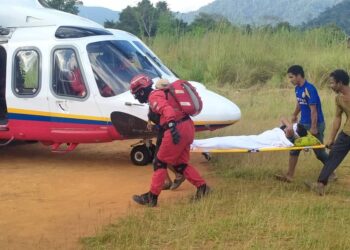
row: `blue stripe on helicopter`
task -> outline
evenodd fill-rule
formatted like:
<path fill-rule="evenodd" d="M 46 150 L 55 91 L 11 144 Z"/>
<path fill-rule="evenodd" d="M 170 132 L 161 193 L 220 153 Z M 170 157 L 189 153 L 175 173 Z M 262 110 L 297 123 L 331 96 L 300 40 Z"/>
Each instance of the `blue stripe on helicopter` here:
<path fill-rule="evenodd" d="M 21 114 L 13 113 L 9 113 L 8 116 L 9 119 L 20 120 L 34 121 L 47 122 L 67 123 L 81 124 L 98 125 L 106 125 L 109 124 L 105 121 L 88 120 L 80 119 L 67 118 L 57 117 L 43 116 L 35 115 Z"/>
<path fill-rule="evenodd" d="M 106 121 L 89 120 L 85 119 L 68 118 L 49 116 L 34 115 L 26 114 L 12 113 L 8 113 L 8 119 L 19 120 L 35 121 L 46 122 L 69 123 L 77 124 L 98 125 L 112 125 L 111 121 L 108 122 Z M 211 128 L 212 129 L 219 128 L 225 126 L 227 126 L 227 124 L 214 124 L 210 125 L 208 124 L 206 125 L 196 125 L 194 126 L 198 129 L 207 129 Z"/>

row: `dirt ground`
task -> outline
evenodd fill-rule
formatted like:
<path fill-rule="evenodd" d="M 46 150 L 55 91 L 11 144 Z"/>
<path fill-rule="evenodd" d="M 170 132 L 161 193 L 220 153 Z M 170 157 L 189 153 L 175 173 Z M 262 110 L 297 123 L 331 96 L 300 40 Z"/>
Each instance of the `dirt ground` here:
<path fill-rule="evenodd" d="M 81 145 L 73 152 L 66 154 L 51 153 L 49 149 L 39 143 L 31 144 L 20 144 L 0 148 L 0 249 L 80 249 L 79 238 L 95 234 L 99 229 L 131 211 L 144 209 L 131 201 L 131 196 L 148 190 L 152 169 L 150 165 L 146 167 L 139 167 L 132 165 L 129 159 L 131 141 L 101 144 Z M 187 182 L 176 191 L 164 191 L 160 197 L 159 204 L 187 195 L 196 192 L 193 187 Z M 192 160 L 202 173 L 207 171 L 207 166 L 199 155 L 193 154 Z"/>

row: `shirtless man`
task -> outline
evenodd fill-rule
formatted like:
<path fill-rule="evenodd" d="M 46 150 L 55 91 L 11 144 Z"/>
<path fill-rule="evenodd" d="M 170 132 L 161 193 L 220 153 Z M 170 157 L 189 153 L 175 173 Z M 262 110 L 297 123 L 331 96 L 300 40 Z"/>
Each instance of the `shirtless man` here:
<path fill-rule="evenodd" d="M 331 132 L 329 139 L 326 144 L 327 147 L 331 148 L 328 159 L 325 163 L 322 170 L 316 183 L 305 182 L 306 185 L 313 191 L 322 196 L 325 194 L 325 187 L 327 184 L 331 175 L 340 164 L 350 150 L 350 97 L 349 76 L 347 72 L 343 70 L 339 69 L 334 71 L 330 74 L 329 84 L 332 89 L 337 95 L 335 99 L 336 107 L 336 112 L 335 116 L 333 120 L 333 124 Z M 342 120 L 342 115 L 344 112 L 346 115 L 346 120 L 342 129 L 336 138 L 337 133 L 340 129 Z"/>

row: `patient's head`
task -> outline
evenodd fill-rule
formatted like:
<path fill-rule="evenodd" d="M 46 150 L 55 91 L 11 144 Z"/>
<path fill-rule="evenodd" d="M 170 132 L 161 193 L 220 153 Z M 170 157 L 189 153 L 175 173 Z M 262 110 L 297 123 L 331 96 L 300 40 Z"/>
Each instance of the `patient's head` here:
<path fill-rule="evenodd" d="M 307 135 L 307 131 L 305 127 L 301 124 L 297 123 L 295 132 L 296 132 L 299 137 L 303 137 Z"/>
<path fill-rule="evenodd" d="M 293 124 L 292 128 L 289 128 L 285 125 L 281 126 L 280 129 L 282 129 L 284 132 L 287 138 L 299 137 L 303 137 L 307 135 L 307 131 L 305 127 L 302 124 L 296 123 L 294 124 Z"/>

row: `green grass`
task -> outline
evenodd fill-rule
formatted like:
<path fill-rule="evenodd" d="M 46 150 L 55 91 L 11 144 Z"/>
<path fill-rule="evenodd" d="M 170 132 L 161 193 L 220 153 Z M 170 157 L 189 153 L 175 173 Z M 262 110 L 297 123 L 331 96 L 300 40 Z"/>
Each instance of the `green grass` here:
<path fill-rule="evenodd" d="M 261 84 L 273 87 L 284 87 L 288 84 L 285 77 L 285 72 L 291 64 L 300 64 L 304 66 L 307 78 L 318 85 L 324 85 L 330 72 L 338 67 L 350 69 L 350 52 L 347 47 L 345 35 L 328 27 L 305 31 L 294 30 L 289 32 L 284 30 L 273 32 L 255 29 L 250 35 L 239 29 L 213 31 L 202 35 L 187 34 L 179 37 L 171 36 L 157 36 L 151 43 L 151 47 L 164 61 L 168 65 L 183 78 L 217 85 L 229 84 L 235 87 L 248 87 Z"/>
<path fill-rule="evenodd" d="M 337 174 L 341 177 L 339 182 L 330 185 L 326 197 L 320 197 L 306 190 L 303 184 L 304 179 L 316 180 L 321 166 L 311 152 L 301 154 L 294 183 L 290 184 L 280 183 L 273 179 L 273 174 L 287 169 L 288 153 L 283 152 L 273 153 L 229 154 L 214 155 L 209 174 L 216 179 L 213 195 L 197 203 L 188 203 L 189 196 L 176 201 L 162 202 L 157 209 L 146 208 L 140 213 L 133 212 L 106 228 L 96 236 L 83 239 L 84 248 L 89 249 L 349 249 L 350 239 L 347 233 L 350 229 L 350 220 L 349 205 L 350 197 L 349 184 L 345 181 L 350 172 L 348 158 L 343 163 Z M 239 105 L 243 112 L 242 120 L 235 125 L 211 134 L 207 132 L 203 136 L 243 134 L 254 134 L 279 125 L 279 115 L 289 115 L 294 105 L 294 89 L 261 89 L 231 90 L 226 87 L 220 90 Z M 330 91 L 324 89 L 321 93 L 328 125 L 331 123 L 331 116 L 333 112 L 333 96 Z"/>

